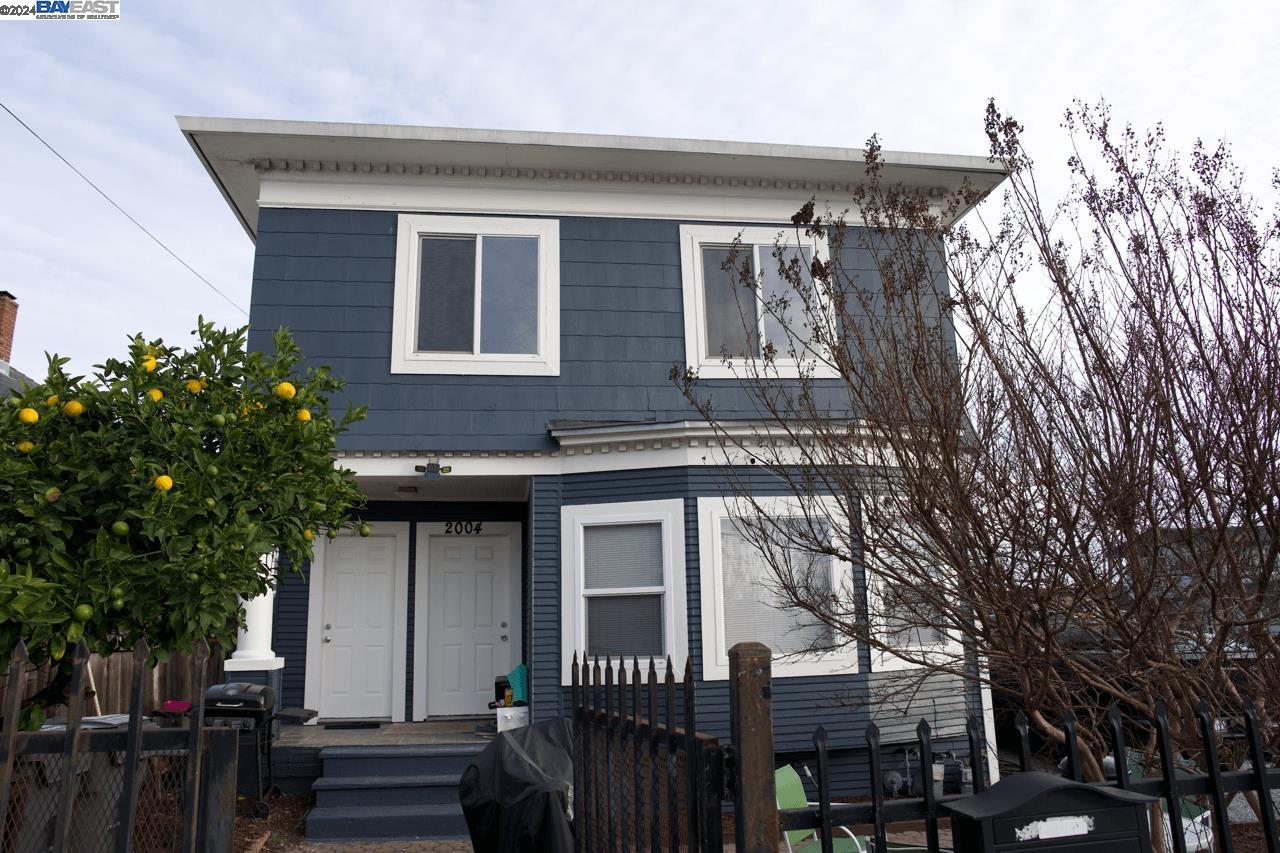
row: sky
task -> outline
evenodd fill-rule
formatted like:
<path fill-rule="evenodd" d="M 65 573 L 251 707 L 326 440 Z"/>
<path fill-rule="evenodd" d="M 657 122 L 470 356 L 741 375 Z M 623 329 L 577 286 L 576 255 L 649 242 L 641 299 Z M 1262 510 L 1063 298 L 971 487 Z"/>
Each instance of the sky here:
<path fill-rule="evenodd" d="M 1173 143 L 1186 148 L 1195 138 L 1229 139 L 1255 190 L 1266 191 L 1280 134 L 1279 4 L 1260 2 L 947 2 L 864 0 L 793 3 L 703 0 L 616 2 L 265 2 L 169 3 L 121 0 L 120 21 L 0 21 L 1 100 L 182 258 L 242 307 L 248 307 L 254 248 L 175 126 L 177 114 L 643 135 L 858 147 L 874 132 L 888 149 L 985 155 L 982 113 L 990 96 L 1027 127 L 1027 143 L 1049 191 L 1062 187 L 1067 144 L 1059 121 L 1073 98 L 1109 100 L 1115 117 L 1145 127 L 1162 120 Z M 46 351 L 68 356 L 77 372 L 123 352 L 132 333 L 185 343 L 198 315 L 233 327 L 247 318 L 197 279 L 87 186 L 6 114 L 0 113 L 0 285 L 21 303 L 11 363 L 28 375 L 44 376 Z"/>

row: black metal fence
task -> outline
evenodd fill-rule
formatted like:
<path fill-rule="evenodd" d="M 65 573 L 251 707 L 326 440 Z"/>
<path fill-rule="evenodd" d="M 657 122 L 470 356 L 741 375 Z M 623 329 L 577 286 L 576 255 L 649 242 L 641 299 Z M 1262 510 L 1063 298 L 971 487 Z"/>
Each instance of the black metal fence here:
<path fill-rule="evenodd" d="M 809 849 L 832 852 L 837 835 L 855 834 L 869 853 L 889 853 L 896 847 L 920 847 L 934 853 L 947 849 L 942 833 L 946 804 L 969 794 L 937 795 L 933 775 L 931 727 L 922 719 L 916 729 L 921 797 L 886 797 L 879 730 L 873 722 L 865 731 L 869 794 L 854 803 L 833 801 L 826 730 L 819 726 L 813 735 L 816 799 L 803 808 L 778 809 L 772 734 L 770 650 L 760 644 L 742 643 L 730 650 L 730 743 L 697 731 L 695 683 L 689 666 L 678 684 L 669 659 L 661 678 L 652 660 L 645 674 L 633 659 L 629 678 L 625 662 L 573 660 L 572 685 L 577 744 L 574 807 L 576 844 L 579 851 L 701 851 L 715 853 L 726 849 L 723 828 L 732 820 L 732 847 L 741 853 L 777 853 L 786 832 L 812 834 Z M 1198 840 L 1222 853 L 1235 853 L 1227 798 L 1241 791 L 1256 799 L 1263 845 L 1269 853 L 1280 853 L 1273 789 L 1280 788 L 1280 770 L 1269 768 L 1260 725 L 1252 704 L 1246 704 L 1240 723 L 1249 756 L 1249 769 L 1227 771 L 1219 765 L 1217 721 L 1203 703 L 1198 714 L 1206 773 L 1186 772 L 1172 746 L 1166 712 L 1159 707 L 1149 722 L 1160 761 L 1160 775 L 1141 779 L 1132 774 L 1124 724 L 1114 708 L 1110 716 L 1115 778 L 1102 784 L 1157 797 L 1164 815 L 1175 815 L 1166 834 L 1172 853 L 1186 853 L 1187 813 L 1195 810 Z M 980 722 L 971 715 L 966 726 L 973 794 L 989 788 L 988 747 Z M 1069 711 L 1064 718 L 1066 777 L 1084 780 L 1075 718 Z M 1018 714 L 1020 771 L 1031 771 L 1033 757 L 1027 718 Z M 895 841 L 891 831 L 904 827 L 920 837 L 918 844 Z"/>
<path fill-rule="evenodd" d="M 5 694 L 0 742 L 0 853 L 97 853 L 231 852 L 234 830 L 237 732 L 203 727 L 203 681 L 210 654 L 206 643 L 197 643 L 193 649 L 194 674 L 188 725 L 163 729 L 145 721 L 143 708 L 144 678 L 149 651 L 144 640 L 135 650 L 127 725 L 97 729 L 84 726 L 85 673 L 90 656 L 83 640 L 73 652 L 65 725 L 52 731 L 20 732 L 18 726 L 23 690 L 10 689 Z M 21 641 L 11 656 L 7 685 L 23 684 L 28 653 Z"/>

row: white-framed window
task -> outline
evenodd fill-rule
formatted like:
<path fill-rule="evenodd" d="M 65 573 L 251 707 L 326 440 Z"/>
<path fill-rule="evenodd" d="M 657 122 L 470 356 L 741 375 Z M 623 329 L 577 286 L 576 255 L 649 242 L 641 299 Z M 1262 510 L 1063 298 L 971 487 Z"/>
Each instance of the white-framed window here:
<path fill-rule="evenodd" d="M 886 496 L 866 495 L 861 501 L 877 501 L 881 507 L 878 516 L 892 524 L 892 531 L 873 530 L 864 510 L 863 514 L 865 533 L 862 561 L 866 578 L 868 608 L 873 628 L 887 647 L 901 649 L 906 658 L 886 650 L 871 650 L 871 667 L 873 671 L 893 671 L 922 666 L 922 661 L 931 659 L 948 660 L 963 653 L 962 642 L 938 625 L 943 619 L 931 613 L 928 601 L 894 580 L 895 575 L 916 578 L 924 574 L 914 565 L 909 572 L 901 561 L 908 559 L 915 561 L 925 559 L 928 552 L 919 532 L 908 524 L 893 520 L 892 504 Z M 892 536 L 894 547 L 877 547 L 877 541 Z"/>
<path fill-rule="evenodd" d="M 848 601 L 853 581 L 852 566 L 827 554 L 806 553 L 796 549 L 771 548 L 768 556 L 759 547 L 761 533 L 751 533 L 751 524 L 761 524 L 750 500 L 737 498 L 705 497 L 698 499 L 703 671 L 705 680 L 728 679 L 728 650 L 739 641 L 761 642 L 775 651 L 774 674 L 782 677 L 849 674 L 857 672 L 856 644 L 837 649 L 831 629 L 803 610 L 783 608 L 769 560 L 784 560 L 794 577 L 808 577 L 816 587 L 828 589 Z M 809 524 L 800 501 L 794 497 L 757 497 L 754 503 L 770 518 L 782 523 Z M 811 516 L 838 517 L 833 507 Z"/>
<path fill-rule="evenodd" d="M 575 652 L 615 660 L 661 658 L 670 655 L 677 669 L 683 668 L 687 655 L 687 638 L 683 499 L 562 506 L 561 544 L 562 556 L 562 676 L 565 684 L 570 683 L 572 658 Z"/>
<path fill-rule="evenodd" d="M 815 257 L 825 260 L 830 256 L 826 239 L 807 238 L 793 227 L 746 227 L 715 225 L 680 225 L 686 363 L 704 378 L 734 378 L 740 376 L 748 361 L 760 358 L 766 345 L 774 347 L 773 368 L 780 377 L 797 377 L 802 369 L 816 377 L 837 377 L 835 369 L 812 349 L 810 325 L 815 319 L 807 316 L 799 293 L 779 272 L 779 261 L 788 262 L 797 255 L 806 270 Z M 746 262 L 760 287 L 745 287 L 739 271 Z M 733 270 L 723 269 L 736 241 L 740 241 Z M 815 315 L 828 324 L 832 321 L 829 310 L 819 305 Z M 774 254 L 780 246 L 784 254 L 781 259 Z M 785 298 L 785 311 L 776 311 Z"/>
<path fill-rule="evenodd" d="M 559 374 L 559 221 L 551 219 L 400 214 L 398 220 L 391 363 L 391 373 L 550 376 Z"/>

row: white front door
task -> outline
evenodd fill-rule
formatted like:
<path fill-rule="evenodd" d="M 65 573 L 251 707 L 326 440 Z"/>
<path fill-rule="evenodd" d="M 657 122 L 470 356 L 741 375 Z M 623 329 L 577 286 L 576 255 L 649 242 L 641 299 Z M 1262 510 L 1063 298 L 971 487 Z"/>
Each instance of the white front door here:
<path fill-rule="evenodd" d="M 321 693 L 318 711 L 321 718 L 388 718 L 393 717 L 395 648 L 395 632 L 398 538 L 393 532 L 362 538 L 343 536 L 326 543 L 322 569 L 323 597 L 321 639 L 319 646 Z"/>
<path fill-rule="evenodd" d="M 519 524 L 486 523 L 482 526 L 494 533 L 445 532 L 428 534 L 428 557 L 426 687 L 426 715 L 433 716 L 488 714 L 487 704 L 494 699 L 494 678 L 508 674 L 519 659 Z M 420 534 L 419 549 L 424 546 Z"/>

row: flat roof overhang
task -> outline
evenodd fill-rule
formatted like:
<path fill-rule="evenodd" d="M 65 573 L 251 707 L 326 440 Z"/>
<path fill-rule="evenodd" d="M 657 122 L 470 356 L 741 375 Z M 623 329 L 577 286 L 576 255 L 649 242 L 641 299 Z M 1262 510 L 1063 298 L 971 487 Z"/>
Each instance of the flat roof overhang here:
<path fill-rule="evenodd" d="M 180 116 L 179 127 L 252 240 L 256 235 L 260 174 L 264 169 L 339 171 L 345 165 L 358 176 L 370 163 L 394 174 L 420 175 L 423 168 L 464 167 L 475 175 L 500 170 L 509 175 L 551 178 L 597 173 L 618 173 L 614 189 L 628 186 L 626 175 L 707 180 L 714 185 L 745 182 L 769 190 L 857 184 L 865 173 L 864 149 L 631 136 Z M 1003 180 L 1007 173 L 984 156 L 882 151 L 884 181 L 945 191 L 957 190 L 966 178 L 979 192 L 988 192 Z"/>

